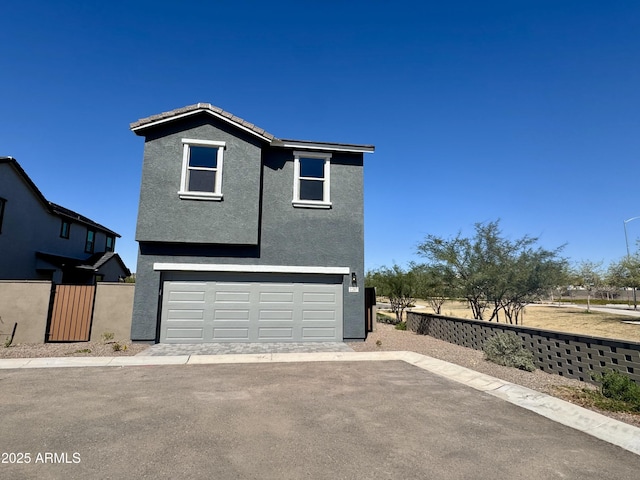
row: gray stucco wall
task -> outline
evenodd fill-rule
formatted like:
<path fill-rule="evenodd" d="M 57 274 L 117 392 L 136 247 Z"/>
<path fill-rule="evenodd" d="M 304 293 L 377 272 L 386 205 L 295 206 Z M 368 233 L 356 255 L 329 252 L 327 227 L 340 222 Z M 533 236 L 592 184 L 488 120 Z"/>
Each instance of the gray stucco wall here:
<path fill-rule="evenodd" d="M 171 242 L 235 244 L 257 245 L 258 241 L 258 218 L 261 151 L 258 140 L 240 132 L 230 133 L 224 123 L 205 117 L 201 121 L 193 120 L 181 124 L 181 130 L 166 128 L 147 137 L 145 146 L 136 240 L 140 242 Z M 179 195 L 183 158 L 183 139 L 213 140 L 226 142 L 222 174 L 222 191 L 223 197 L 222 201 L 181 199 Z"/>
<path fill-rule="evenodd" d="M 364 314 L 364 238 L 363 215 L 363 154 L 331 153 L 331 209 L 293 208 L 292 203 L 294 172 L 293 150 L 270 148 L 263 151 L 262 184 L 262 198 L 255 218 L 260 220 L 257 231 L 259 243 L 256 247 L 212 245 L 193 248 L 184 245 L 150 242 L 144 224 L 153 222 L 154 216 L 162 214 L 156 209 L 147 211 L 147 203 L 141 201 L 140 214 L 145 220 L 139 233 L 140 251 L 136 272 L 137 282 L 132 327 L 132 340 L 148 341 L 155 340 L 158 320 L 158 295 L 161 283 L 161 273 L 153 270 L 153 262 L 216 264 L 311 266 L 347 267 L 358 276 L 359 293 L 349 293 L 350 275 L 344 275 L 343 290 L 344 339 L 360 339 L 365 337 Z M 195 224 L 206 223 L 208 218 L 199 216 L 199 211 L 185 204 L 180 215 L 194 217 L 189 221 Z M 146 157 L 143 172 L 143 189 L 151 189 L 151 180 L 144 177 L 151 166 L 154 158 Z M 244 165 L 240 161 L 228 163 L 225 157 L 225 175 L 232 175 L 231 169 Z M 170 241 L 186 241 L 185 234 L 179 234 Z M 180 172 L 173 169 L 174 182 L 180 181 Z M 165 182 L 165 187 L 175 196 L 175 189 Z M 193 134 L 180 133 L 174 136 L 179 139 Z M 254 229 L 252 212 L 248 229 Z M 225 185 L 223 192 L 226 196 L 230 187 Z M 254 187 L 256 192 L 260 191 L 259 184 Z M 183 160 L 180 152 L 178 163 Z"/>
<path fill-rule="evenodd" d="M 43 280 L 50 279 L 49 275 L 38 274 L 36 266 L 45 266 L 43 262 L 38 262 L 34 253 L 38 251 L 77 258 L 84 258 L 90 255 L 84 252 L 87 228 L 83 225 L 75 223 L 71 225 L 69 239 L 60 238 L 61 218 L 50 213 L 33 193 L 24 181 L 8 163 L 0 163 L 0 196 L 6 200 L 2 230 L 0 234 L 0 279 L 23 280 Z M 106 242 L 106 234 L 96 231 L 95 252 L 104 251 Z"/>

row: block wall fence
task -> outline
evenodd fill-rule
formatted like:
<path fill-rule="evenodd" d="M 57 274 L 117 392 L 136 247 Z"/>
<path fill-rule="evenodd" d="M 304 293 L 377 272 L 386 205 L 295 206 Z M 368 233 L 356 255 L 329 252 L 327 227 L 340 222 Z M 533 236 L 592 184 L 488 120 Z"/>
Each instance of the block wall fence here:
<path fill-rule="evenodd" d="M 26 343 L 44 343 L 52 289 L 52 283 L 48 281 L 0 281 L 0 347 L 11 335 L 16 324 L 15 335 L 13 339 L 13 344 Z M 97 282 L 90 341 L 99 341 L 103 332 L 112 332 L 116 340 L 130 340 L 130 334 L 135 284 Z"/>
<path fill-rule="evenodd" d="M 640 343 L 574 334 L 486 321 L 462 319 L 427 313 L 407 312 L 407 329 L 419 334 L 426 335 L 455 344 L 482 351 L 485 342 L 498 333 L 513 332 L 521 338 L 525 348 L 533 353 L 535 365 L 542 371 L 597 384 L 593 377 L 612 369 L 627 375 L 640 385 Z"/>

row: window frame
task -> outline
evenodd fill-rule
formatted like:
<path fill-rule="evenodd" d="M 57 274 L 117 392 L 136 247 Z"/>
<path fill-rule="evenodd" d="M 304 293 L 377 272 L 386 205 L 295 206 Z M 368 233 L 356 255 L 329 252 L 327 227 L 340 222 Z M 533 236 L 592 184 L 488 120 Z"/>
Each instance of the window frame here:
<path fill-rule="evenodd" d="M 222 141 L 204 140 L 182 138 L 183 150 L 183 154 L 180 187 L 178 194 L 181 199 L 191 199 L 219 201 L 223 199 L 222 188 L 223 165 L 224 159 L 224 151 L 226 148 L 226 142 Z M 213 192 L 206 192 L 192 191 L 188 190 L 189 173 L 191 169 L 210 171 L 216 171 L 215 183 Z M 189 167 L 190 153 L 190 146 L 210 148 L 217 148 L 216 168 L 198 167 Z"/>
<path fill-rule="evenodd" d="M 60 237 L 64 239 L 68 239 L 70 238 L 70 234 L 71 222 L 67 220 L 63 219 L 61 219 Z M 65 225 L 67 226 L 66 231 L 66 235 L 65 232 Z"/>
<path fill-rule="evenodd" d="M 105 251 L 107 252 L 111 252 L 115 251 L 115 237 L 112 235 L 108 235 L 106 236 L 105 245 Z M 109 247 L 109 241 L 111 241 L 111 245 Z"/>
<path fill-rule="evenodd" d="M 331 208 L 332 204 L 330 196 L 330 167 L 332 154 L 327 152 L 294 151 L 294 171 L 293 194 L 292 206 L 300 208 L 322 208 L 326 209 Z M 323 200 L 310 200 L 300 199 L 300 184 L 301 180 L 314 180 L 323 182 Z M 322 180 L 315 177 L 302 177 L 300 173 L 301 171 L 300 160 L 306 158 L 313 159 L 324 160 L 323 173 Z"/>
<path fill-rule="evenodd" d="M 95 249 L 96 237 L 96 230 L 90 229 L 88 227 L 87 231 L 85 243 L 85 253 L 94 253 Z M 90 233 L 93 233 L 91 243 L 89 240 Z"/>
<path fill-rule="evenodd" d="M 2 233 L 3 221 L 4 220 L 5 208 L 7 201 L 5 198 L 0 197 L 0 234 Z"/>

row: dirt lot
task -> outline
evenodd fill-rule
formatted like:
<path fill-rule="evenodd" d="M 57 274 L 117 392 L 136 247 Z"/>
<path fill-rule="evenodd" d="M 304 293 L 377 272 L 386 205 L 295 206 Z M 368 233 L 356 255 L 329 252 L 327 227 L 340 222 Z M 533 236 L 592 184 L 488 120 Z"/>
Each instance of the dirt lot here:
<path fill-rule="evenodd" d="M 525 310 L 522 325 L 524 326 L 573 333 L 640 342 L 640 325 L 629 324 L 622 321 L 632 321 L 640 319 L 620 314 L 612 314 L 593 311 L 587 313 L 586 306 L 572 307 L 541 305 L 529 305 Z M 472 313 L 465 302 L 446 302 L 441 310 L 443 315 L 472 319 Z M 425 302 L 418 300 L 415 305 L 425 307 L 416 311 L 434 312 Z M 499 320 L 505 322 L 504 315 Z"/>

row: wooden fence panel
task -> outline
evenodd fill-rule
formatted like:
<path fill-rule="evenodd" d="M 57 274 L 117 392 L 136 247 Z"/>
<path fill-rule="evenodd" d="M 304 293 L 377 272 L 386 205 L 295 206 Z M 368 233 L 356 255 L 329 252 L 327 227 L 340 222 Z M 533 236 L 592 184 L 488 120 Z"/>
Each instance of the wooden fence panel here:
<path fill-rule="evenodd" d="M 95 285 L 56 285 L 53 293 L 54 297 L 51 311 L 47 336 L 47 342 L 85 341 L 89 340 L 91 328 L 96 287 Z"/>

